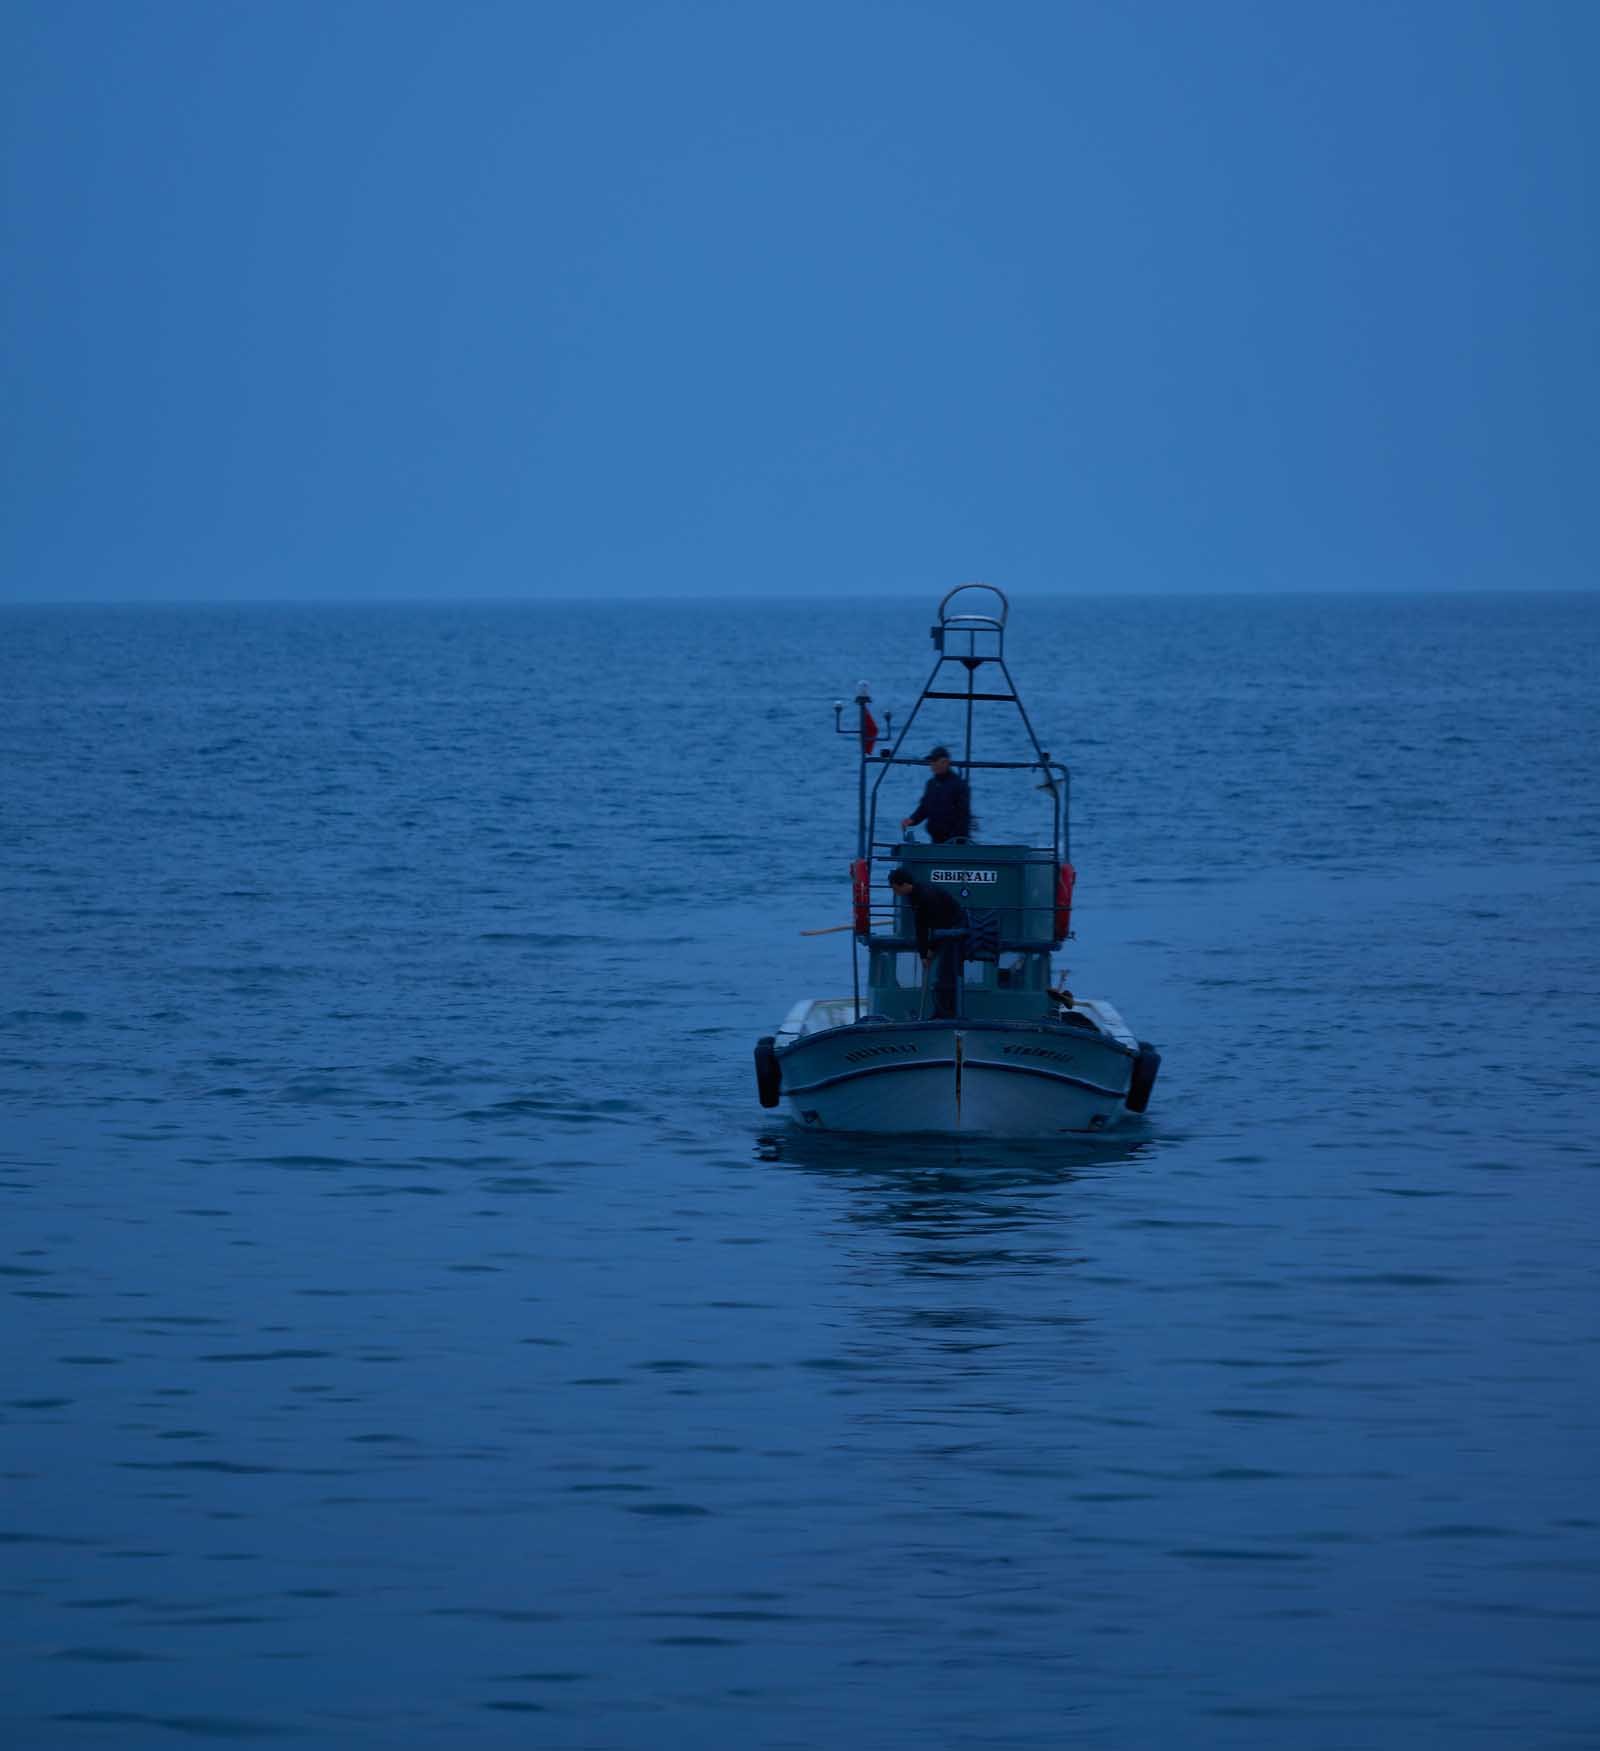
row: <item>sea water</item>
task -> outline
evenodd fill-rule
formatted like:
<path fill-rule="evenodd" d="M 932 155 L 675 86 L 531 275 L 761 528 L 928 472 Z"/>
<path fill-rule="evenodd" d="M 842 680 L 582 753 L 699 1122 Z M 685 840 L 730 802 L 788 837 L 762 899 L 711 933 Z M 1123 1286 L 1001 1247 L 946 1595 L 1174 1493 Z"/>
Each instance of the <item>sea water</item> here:
<path fill-rule="evenodd" d="M 898 726 L 927 671 L 931 601 L 17 609 L 0 612 L 0 1333 L 0 1743 L 45 1748 L 280 1736 L 324 1747 L 1412 1747 L 1600 1744 L 1600 1402 L 1596 1402 L 1600 922 L 1596 596 L 1027 599 L 1014 605 L 1008 654 L 1044 744 L 1072 766 L 1079 904 L 1062 971 L 1079 994 L 1110 998 L 1166 1058 L 1148 1120 L 1089 1147 L 803 1136 L 756 1104 L 750 1048 L 798 998 L 850 990 L 847 920 L 857 767 L 831 711 L 864 677 Z M 1031 802 L 980 780 L 982 832 L 1013 834 Z M 885 779 L 885 819 L 910 812 L 918 771 Z"/>

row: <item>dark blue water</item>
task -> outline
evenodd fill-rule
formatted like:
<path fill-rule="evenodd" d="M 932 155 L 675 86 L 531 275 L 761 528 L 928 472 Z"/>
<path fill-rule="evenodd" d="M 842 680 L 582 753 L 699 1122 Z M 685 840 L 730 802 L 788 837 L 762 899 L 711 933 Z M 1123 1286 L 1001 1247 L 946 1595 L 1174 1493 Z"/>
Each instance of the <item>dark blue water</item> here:
<path fill-rule="evenodd" d="M 1167 1058 L 1148 1125 L 1089 1151 L 797 1137 L 755 1105 L 749 1046 L 798 997 L 848 989 L 847 938 L 797 934 L 845 919 L 855 772 L 828 708 L 862 676 L 902 711 L 925 673 L 931 604 L 5 611 L 0 617 L 0 1174 L 4 1365 L 0 1389 L 0 1742 L 46 1748 L 279 1735 L 324 1747 L 1564 1747 L 1600 1745 L 1600 1520 L 1596 1262 L 1600 998 L 1599 597 L 1022 601 L 1010 654 L 1048 745 L 1076 770 L 1077 991 L 1110 997 Z M 1015 801 L 978 797 L 996 837 Z"/>

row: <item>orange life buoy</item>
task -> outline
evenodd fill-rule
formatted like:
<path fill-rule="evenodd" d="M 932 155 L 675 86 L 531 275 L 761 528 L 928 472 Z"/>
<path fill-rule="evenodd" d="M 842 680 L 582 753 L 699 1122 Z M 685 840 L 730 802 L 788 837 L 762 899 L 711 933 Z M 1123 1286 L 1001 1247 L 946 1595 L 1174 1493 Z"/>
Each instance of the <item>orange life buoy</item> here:
<path fill-rule="evenodd" d="M 1058 942 L 1065 941 L 1070 935 L 1072 898 L 1075 884 L 1075 869 L 1069 862 L 1059 865 L 1055 904 L 1054 935 Z"/>

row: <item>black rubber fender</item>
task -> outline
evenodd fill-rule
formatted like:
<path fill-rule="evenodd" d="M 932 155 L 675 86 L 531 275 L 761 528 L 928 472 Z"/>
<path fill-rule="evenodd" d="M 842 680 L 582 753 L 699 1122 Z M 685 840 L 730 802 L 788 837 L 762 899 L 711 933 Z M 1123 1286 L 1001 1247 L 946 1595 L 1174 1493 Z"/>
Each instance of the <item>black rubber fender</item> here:
<path fill-rule="evenodd" d="M 1143 1113 L 1148 1106 L 1161 1064 L 1161 1055 L 1150 1042 L 1140 1041 L 1138 1054 L 1134 1064 L 1125 1101 L 1127 1108 L 1135 1113 Z"/>
<path fill-rule="evenodd" d="M 781 1068 L 778 1061 L 773 1036 L 765 1036 L 758 1041 L 754 1049 L 755 1070 L 758 1096 L 761 1106 L 765 1108 L 773 1108 L 779 1105 L 781 1089 Z"/>

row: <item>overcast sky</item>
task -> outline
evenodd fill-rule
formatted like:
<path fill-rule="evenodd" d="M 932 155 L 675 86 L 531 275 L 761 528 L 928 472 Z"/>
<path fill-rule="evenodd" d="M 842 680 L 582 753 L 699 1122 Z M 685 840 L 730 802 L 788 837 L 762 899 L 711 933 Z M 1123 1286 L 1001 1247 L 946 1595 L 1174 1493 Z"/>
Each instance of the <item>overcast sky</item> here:
<path fill-rule="evenodd" d="M 0 5 L 5 365 L 0 595 L 10 600 L 939 591 L 972 576 L 1022 591 L 1593 587 L 1599 558 L 1596 178 L 1600 170 L 1600 5 L 1594 0 L 731 0 L 6 0 Z"/>

